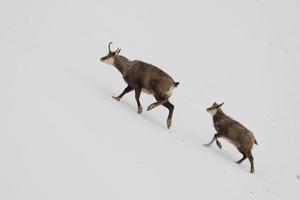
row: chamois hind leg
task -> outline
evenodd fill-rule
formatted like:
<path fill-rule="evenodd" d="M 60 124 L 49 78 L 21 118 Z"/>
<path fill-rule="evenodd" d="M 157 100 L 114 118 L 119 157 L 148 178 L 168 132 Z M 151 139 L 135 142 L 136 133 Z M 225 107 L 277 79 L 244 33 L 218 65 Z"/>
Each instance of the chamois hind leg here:
<path fill-rule="evenodd" d="M 147 109 L 147 111 L 149 111 L 153 109 L 158 106 L 162 105 L 168 101 L 167 99 L 159 101 L 158 101 L 149 105 Z"/>
<path fill-rule="evenodd" d="M 149 105 L 147 109 L 147 111 L 149 111 L 156 107 L 160 105 L 162 105 L 167 102 L 168 102 L 168 98 L 163 95 L 156 95 L 155 93 L 154 97 L 156 98 L 157 102 L 155 102 Z"/>
<path fill-rule="evenodd" d="M 120 101 L 120 100 L 123 96 L 129 92 L 130 92 L 134 89 L 132 87 L 128 85 L 119 96 L 115 97 L 116 96 L 111 97 L 118 101 Z"/>
<path fill-rule="evenodd" d="M 254 173 L 255 169 L 254 171 L 254 160 L 253 156 L 251 152 L 251 150 L 246 153 L 246 154 L 250 162 L 251 168 L 250 169 L 250 173 Z"/>
<path fill-rule="evenodd" d="M 158 81 L 152 81 L 151 80 L 150 85 L 151 86 L 155 99 L 158 101 L 153 103 L 148 106 L 147 111 L 149 111 L 153 109 L 158 106 L 162 105 L 168 101 L 169 95 L 165 94 L 165 92 L 161 85 L 160 85 Z"/>
<path fill-rule="evenodd" d="M 242 152 L 243 157 L 239 160 L 235 162 L 238 164 L 242 163 L 247 157 L 246 154 L 241 150 L 243 149 L 238 148 L 240 149 L 238 149 L 241 154 Z"/>
<path fill-rule="evenodd" d="M 164 106 L 169 110 L 168 118 L 167 119 L 167 124 L 168 130 L 171 126 L 172 122 L 172 118 L 174 109 L 174 105 L 172 104 L 167 100 L 163 105 Z"/>
<path fill-rule="evenodd" d="M 135 88 L 135 98 L 137 103 L 138 109 L 138 114 L 142 113 L 143 109 L 141 105 L 140 100 L 139 100 L 141 92 L 141 88 Z"/>

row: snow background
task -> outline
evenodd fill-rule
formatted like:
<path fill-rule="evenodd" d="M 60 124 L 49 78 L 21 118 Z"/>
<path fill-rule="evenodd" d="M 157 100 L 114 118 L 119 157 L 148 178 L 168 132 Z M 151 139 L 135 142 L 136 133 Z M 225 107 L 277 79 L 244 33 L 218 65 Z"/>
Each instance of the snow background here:
<path fill-rule="evenodd" d="M 79 1 L 64 0 L 40 1 L 0 0 L 0 100 L 0 199 L 10 200 L 61 199 L 149 200 L 242 199 L 300 199 L 300 171 L 300 105 L 300 83 L 298 79 L 300 70 L 300 2 L 296 0 L 260 0 L 146 1 L 108 1 L 103 0 Z M 139 59 L 159 66 L 181 84 L 174 90 L 171 101 L 175 106 L 173 125 L 169 131 L 166 127 L 167 109 L 160 107 L 146 113 L 147 106 L 155 100 L 152 96 L 142 93 L 141 100 L 144 110 L 143 115 L 138 115 L 133 93 L 127 94 L 120 103 L 110 97 L 119 94 L 126 86 L 117 70 L 112 67 L 99 62 L 99 58 L 107 54 L 107 43 L 114 41 L 113 48 L 122 47 L 121 54 L 131 59 Z M 208 149 L 201 145 L 209 142 L 215 132 L 209 114 L 204 110 L 214 102 L 225 102 L 223 110 L 254 132 L 259 144 L 253 150 L 256 172 L 250 175 L 248 159 L 240 165 L 232 163 L 242 157 L 233 146 L 222 140 L 223 148 L 220 152 L 216 145 Z"/>

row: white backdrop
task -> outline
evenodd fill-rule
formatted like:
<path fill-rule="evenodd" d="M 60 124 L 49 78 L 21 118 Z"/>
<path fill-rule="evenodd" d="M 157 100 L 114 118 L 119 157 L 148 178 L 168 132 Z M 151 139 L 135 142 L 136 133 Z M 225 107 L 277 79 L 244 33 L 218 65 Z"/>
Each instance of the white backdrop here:
<path fill-rule="evenodd" d="M 265 0 L 147 1 L 72 1 L 68 0 L 38 1 L 0 0 L 0 92 L 0 199 L 7 200 L 73 199 L 137 200 L 228 199 L 299 199 L 300 150 L 299 106 L 300 98 L 299 70 L 300 64 L 300 2 L 296 0 Z M 142 94 L 141 100 L 145 112 L 138 116 L 133 93 L 127 95 L 118 103 L 110 97 L 119 94 L 126 86 L 117 70 L 112 67 L 99 62 L 99 58 L 107 53 L 107 43 L 114 41 L 113 48 L 122 47 L 121 54 L 131 59 L 139 59 L 159 66 L 181 84 L 174 90 L 171 101 L 175 106 L 173 125 L 170 130 L 166 130 L 167 111 L 163 106 L 147 113 L 145 108 L 155 100 L 150 95 Z M 205 110 L 213 101 L 224 102 L 223 111 L 241 122 L 255 133 L 259 145 L 253 148 L 256 172 L 250 175 L 248 160 L 238 166 L 234 162 L 242 157 L 236 149 L 225 141 L 221 151 L 215 145 L 209 149 L 201 145 L 209 141 L 215 132 L 211 117 Z"/>

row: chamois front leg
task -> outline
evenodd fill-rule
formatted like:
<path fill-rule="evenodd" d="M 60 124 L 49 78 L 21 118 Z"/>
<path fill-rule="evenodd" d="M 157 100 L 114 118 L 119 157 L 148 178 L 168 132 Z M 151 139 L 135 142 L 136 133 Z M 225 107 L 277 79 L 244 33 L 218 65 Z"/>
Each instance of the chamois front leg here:
<path fill-rule="evenodd" d="M 218 141 L 218 137 L 220 137 L 220 135 L 221 134 L 217 133 L 213 136 L 212 140 L 207 144 L 204 144 L 205 147 L 210 147 L 213 143 L 215 140 L 217 144 L 220 149 L 222 148 L 222 146 L 220 142 Z"/>
<path fill-rule="evenodd" d="M 222 150 L 222 144 L 218 141 L 220 140 L 216 139 L 216 143 L 220 150 L 221 148 Z"/>
<path fill-rule="evenodd" d="M 215 134 L 212 139 L 208 144 L 204 144 L 203 146 L 208 147 L 210 147 L 217 138 L 216 139 L 216 134 Z"/>
<path fill-rule="evenodd" d="M 116 97 L 114 96 L 111 97 L 118 101 L 120 101 L 121 98 L 126 94 L 132 91 L 134 89 L 132 87 L 128 85 L 119 96 Z"/>
<path fill-rule="evenodd" d="M 135 98 L 137 103 L 138 109 L 138 114 L 142 113 L 143 109 L 141 105 L 140 100 L 139 100 L 141 92 L 141 88 L 136 88 L 135 91 Z"/>

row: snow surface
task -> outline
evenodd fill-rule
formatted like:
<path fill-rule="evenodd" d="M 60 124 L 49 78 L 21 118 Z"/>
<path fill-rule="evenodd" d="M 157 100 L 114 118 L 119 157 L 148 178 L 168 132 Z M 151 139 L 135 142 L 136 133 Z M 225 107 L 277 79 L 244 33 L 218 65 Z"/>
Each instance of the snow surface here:
<path fill-rule="evenodd" d="M 300 0 L 264 0 L 148 1 L 108 1 L 103 0 L 79 1 L 62 0 L 42 1 L 0 0 L 0 89 L 1 93 L 0 116 L 0 200 L 90 199 L 115 200 L 181 200 L 216 199 L 300 199 L 300 116 L 300 80 Z M 155 100 L 152 96 L 142 94 L 141 99 L 145 113 L 138 115 L 133 93 L 128 94 L 119 103 L 110 97 L 119 94 L 126 86 L 117 70 L 112 67 L 99 62 L 99 58 L 107 53 L 107 43 L 113 41 L 113 48 L 122 47 L 121 54 L 131 59 L 140 59 L 159 66 L 181 84 L 174 91 L 171 100 L 175 106 L 173 125 L 169 131 L 166 127 L 167 110 L 162 106 L 146 113 L 147 106 Z M 209 142 L 215 132 L 211 117 L 205 110 L 213 101 L 224 102 L 223 111 L 241 122 L 254 132 L 259 144 L 253 150 L 256 171 L 254 175 L 249 173 L 249 164 L 247 160 L 240 165 L 233 163 L 242 156 L 231 144 L 221 139 L 224 148 L 220 151 L 215 144 L 209 149 L 201 145 Z"/>

